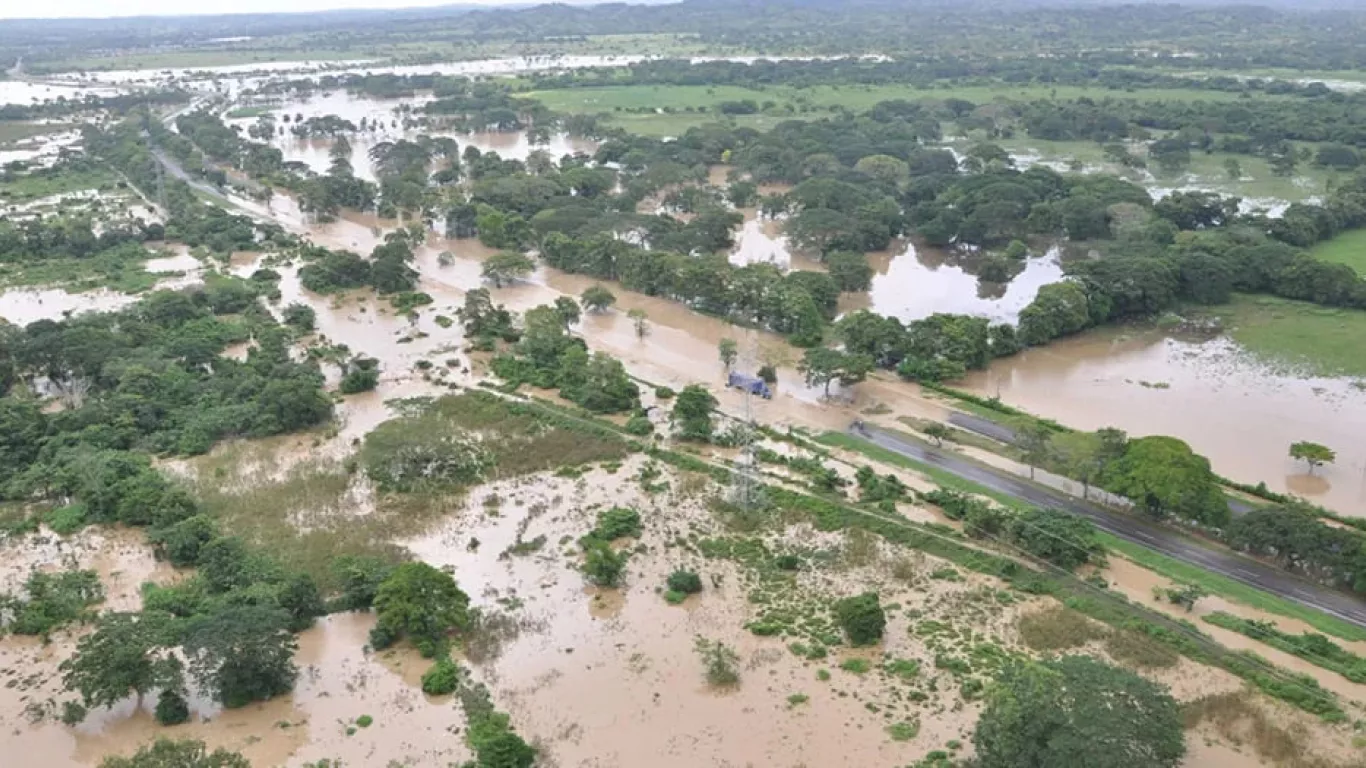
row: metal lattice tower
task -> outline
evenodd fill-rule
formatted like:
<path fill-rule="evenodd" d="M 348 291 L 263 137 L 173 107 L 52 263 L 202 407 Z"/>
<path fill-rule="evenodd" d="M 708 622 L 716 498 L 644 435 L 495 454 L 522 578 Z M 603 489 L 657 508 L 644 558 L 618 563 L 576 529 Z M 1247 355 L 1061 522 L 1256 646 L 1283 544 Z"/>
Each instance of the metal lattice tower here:
<path fill-rule="evenodd" d="M 753 393 L 745 389 L 741 422 L 739 433 L 740 437 L 740 452 L 735 461 L 731 489 L 732 503 L 747 513 L 763 503 L 760 484 L 756 475 L 758 463 L 756 454 L 753 409 Z M 736 362 L 746 370 L 753 370 L 758 360 L 757 347 L 757 337 L 751 336 L 750 343 L 746 344 L 743 352 Z"/>

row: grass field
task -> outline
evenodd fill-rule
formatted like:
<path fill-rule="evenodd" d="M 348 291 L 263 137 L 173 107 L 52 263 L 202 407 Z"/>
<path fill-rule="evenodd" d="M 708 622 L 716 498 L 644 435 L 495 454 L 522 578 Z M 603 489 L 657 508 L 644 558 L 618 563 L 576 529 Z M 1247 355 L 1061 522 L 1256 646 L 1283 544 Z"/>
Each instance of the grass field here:
<path fill-rule="evenodd" d="M 787 119 L 815 119 L 827 116 L 835 109 L 865 110 L 882 101 L 894 99 L 929 100 L 960 98 L 982 104 L 1000 99 L 1028 100 L 1052 97 L 1070 99 L 1084 96 L 1096 99 L 1108 97 L 1171 100 L 1230 100 L 1234 94 L 1194 89 L 1156 89 L 1128 91 L 1072 86 L 944 85 L 933 87 L 898 84 L 876 85 L 822 85 L 806 87 L 780 86 L 753 88 L 734 86 L 629 85 L 530 91 L 524 94 L 559 112 L 604 114 L 623 128 L 646 135 L 678 135 L 689 127 L 717 120 L 721 115 L 710 111 L 724 101 L 754 100 L 762 109 L 762 114 L 743 116 L 762 126 Z M 670 110 L 664 113 L 640 113 L 635 110 Z M 696 109 L 709 110 L 698 115 Z M 1094 154 L 1099 161 L 1099 147 Z"/>
<path fill-rule="evenodd" d="M 17 142 L 37 136 L 63 132 L 70 129 L 70 125 L 60 124 L 6 121 L 0 121 L 0 145 Z"/>
<path fill-rule="evenodd" d="M 1310 250 L 1311 255 L 1325 261 L 1347 265 L 1366 277 L 1366 229 L 1358 229 L 1345 232 L 1327 241 L 1320 243 Z"/>
<path fill-rule="evenodd" d="M 1366 376 L 1366 355 L 1361 354 L 1366 336 L 1366 311 L 1330 308 L 1307 303 L 1265 296 L 1236 295 L 1231 303 L 1210 309 L 1221 320 L 1232 338 L 1251 353 L 1272 366 L 1311 375 L 1330 376 Z"/>
<path fill-rule="evenodd" d="M 1000 99 L 1023 100 L 1041 98 L 1071 99 L 1080 97 L 1155 100 L 1233 100 L 1235 94 L 1195 89 L 1154 89 L 1127 91 L 1071 86 L 1022 86 L 994 85 L 970 86 L 947 84 L 940 87 L 921 87 L 905 84 L 878 85 L 821 85 L 808 87 L 778 86 L 760 89 L 736 86 L 630 85 L 533 91 L 527 94 L 555 110 L 570 112 L 610 112 L 617 108 L 626 109 L 649 107 L 711 107 L 723 101 L 751 99 L 759 103 L 772 102 L 779 109 L 790 106 L 795 113 L 803 107 L 866 109 L 879 102 L 891 99 L 917 100 L 959 98 L 979 103 Z"/>
<path fill-rule="evenodd" d="M 112 173 L 100 167 L 89 172 L 38 173 L 21 175 L 8 182 L 0 181 L 0 205 L 25 202 L 46 197 L 89 189 L 102 189 L 115 182 L 118 178 Z"/>

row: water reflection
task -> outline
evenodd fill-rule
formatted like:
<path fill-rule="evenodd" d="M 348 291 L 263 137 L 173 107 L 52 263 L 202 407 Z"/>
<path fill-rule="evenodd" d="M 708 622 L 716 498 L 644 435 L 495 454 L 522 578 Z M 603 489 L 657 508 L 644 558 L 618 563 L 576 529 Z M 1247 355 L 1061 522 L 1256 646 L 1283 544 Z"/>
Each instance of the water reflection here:
<path fill-rule="evenodd" d="M 960 313 L 986 317 L 995 322 L 1016 322 L 1020 313 L 1035 297 L 1042 286 L 1061 280 L 1063 276 L 1060 250 L 1054 247 L 1042 255 L 1025 259 L 1021 270 L 1006 284 L 983 282 L 975 273 L 977 256 L 921 247 L 906 241 L 892 251 L 870 254 L 870 265 L 875 269 L 871 289 L 867 294 L 847 294 L 839 307 L 846 312 L 865 308 L 906 321 L 920 319 L 936 313 Z"/>

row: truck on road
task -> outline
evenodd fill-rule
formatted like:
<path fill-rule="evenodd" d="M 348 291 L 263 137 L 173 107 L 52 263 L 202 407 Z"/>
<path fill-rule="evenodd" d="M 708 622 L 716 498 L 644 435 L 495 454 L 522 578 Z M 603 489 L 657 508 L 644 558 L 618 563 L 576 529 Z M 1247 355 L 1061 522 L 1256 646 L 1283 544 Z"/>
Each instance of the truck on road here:
<path fill-rule="evenodd" d="M 731 372 L 728 377 L 727 386 L 760 396 L 766 399 L 771 399 L 772 391 L 768 384 L 761 379 L 737 372 Z"/>

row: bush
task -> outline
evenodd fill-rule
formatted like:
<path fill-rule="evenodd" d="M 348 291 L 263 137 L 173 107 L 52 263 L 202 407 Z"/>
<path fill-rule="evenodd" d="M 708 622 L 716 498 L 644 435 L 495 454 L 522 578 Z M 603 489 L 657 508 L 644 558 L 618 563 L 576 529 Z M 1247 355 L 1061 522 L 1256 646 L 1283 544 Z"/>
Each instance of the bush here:
<path fill-rule="evenodd" d="M 316 313 L 312 308 L 304 304 L 292 303 L 283 309 L 283 323 L 301 332 L 310 332 L 314 330 L 316 321 Z"/>
<path fill-rule="evenodd" d="M 636 436 L 643 437 L 650 435 L 654 431 L 654 427 L 648 417 L 641 415 L 635 415 L 630 418 L 624 426 L 624 430 L 629 434 Z"/>
<path fill-rule="evenodd" d="M 162 691 L 158 698 L 155 710 L 155 717 L 158 723 L 164 726 L 178 725 L 187 722 L 190 716 L 188 705 L 184 697 L 179 691 L 168 689 Z"/>
<path fill-rule="evenodd" d="M 673 398 L 676 394 L 674 390 L 666 386 L 660 386 L 655 388 L 655 395 L 658 400 L 668 400 Z"/>
<path fill-rule="evenodd" d="M 48 635 L 51 631 L 71 622 L 84 620 L 91 616 L 90 607 L 104 600 L 104 592 L 97 573 L 92 570 L 74 570 L 56 573 L 33 572 L 25 584 L 26 599 L 8 598 L 8 605 L 0 598 L 0 623 L 9 615 L 9 623 L 0 625 L 19 635 Z"/>
<path fill-rule="evenodd" d="M 587 579 L 596 586 L 605 587 L 614 587 L 619 585 L 625 570 L 625 565 L 628 558 L 627 553 L 614 551 L 608 544 L 601 542 L 594 542 L 587 546 L 582 571 Z"/>
<path fill-rule="evenodd" d="M 85 505 L 78 503 L 74 503 L 49 511 L 44 517 L 44 521 L 53 532 L 64 536 L 77 532 L 87 524 L 86 516 L 87 512 Z"/>
<path fill-rule="evenodd" d="M 202 514 L 193 516 L 167 528 L 154 530 L 149 536 L 157 555 L 166 559 L 174 565 L 180 567 L 187 567 L 197 564 L 203 546 L 218 537 L 217 528 L 211 519 Z"/>
<path fill-rule="evenodd" d="M 434 696 L 441 696 L 451 694 L 456 690 L 459 680 L 459 668 L 447 655 L 438 659 L 423 675 L 421 679 L 421 685 L 424 693 Z"/>
<path fill-rule="evenodd" d="M 598 514 L 595 528 L 588 534 L 588 538 L 601 542 L 610 542 L 620 538 L 629 537 L 638 537 L 642 531 L 641 521 L 638 513 L 635 509 L 622 507 L 613 507 Z"/>
<path fill-rule="evenodd" d="M 738 664 L 739 658 L 735 651 L 720 641 L 713 641 L 699 636 L 695 640 L 695 650 L 703 662 L 705 678 L 709 684 L 715 687 L 727 687 L 737 685 L 740 679 Z"/>
<path fill-rule="evenodd" d="M 356 368 L 347 372 L 341 380 L 339 389 L 342 394 L 352 394 L 374 390 L 378 384 L 379 372 L 377 368 Z"/>
<path fill-rule="evenodd" d="M 834 611 L 836 620 L 846 634 L 853 645 L 858 646 L 877 644 L 882 638 L 886 623 L 885 613 L 875 592 L 868 592 L 860 595 L 841 599 L 834 604 Z"/>
<path fill-rule="evenodd" d="M 670 591 L 686 594 L 696 594 L 702 591 L 703 585 L 700 575 L 693 571 L 678 568 L 667 577 L 666 584 Z"/>

